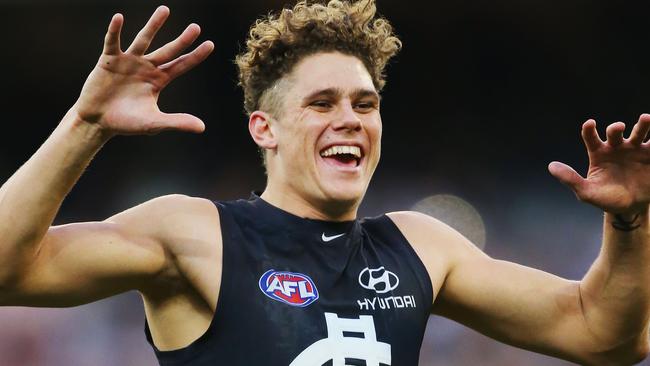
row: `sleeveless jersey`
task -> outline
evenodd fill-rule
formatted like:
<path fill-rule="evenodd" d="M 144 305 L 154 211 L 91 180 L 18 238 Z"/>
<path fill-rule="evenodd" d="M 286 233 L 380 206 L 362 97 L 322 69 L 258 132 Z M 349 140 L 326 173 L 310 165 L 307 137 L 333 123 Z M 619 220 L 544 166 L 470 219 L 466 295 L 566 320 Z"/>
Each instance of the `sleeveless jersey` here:
<path fill-rule="evenodd" d="M 154 345 L 147 325 L 145 331 L 161 366 L 323 366 L 363 365 L 368 366 L 417 366 L 422 341 L 433 298 L 433 289 L 425 267 L 395 224 L 385 215 L 346 222 L 331 222 L 301 218 L 273 206 L 254 194 L 251 199 L 215 203 L 219 211 L 223 242 L 222 276 L 220 291 L 215 314 L 207 331 L 189 346 L 174 351 L 159 351 Z"/>

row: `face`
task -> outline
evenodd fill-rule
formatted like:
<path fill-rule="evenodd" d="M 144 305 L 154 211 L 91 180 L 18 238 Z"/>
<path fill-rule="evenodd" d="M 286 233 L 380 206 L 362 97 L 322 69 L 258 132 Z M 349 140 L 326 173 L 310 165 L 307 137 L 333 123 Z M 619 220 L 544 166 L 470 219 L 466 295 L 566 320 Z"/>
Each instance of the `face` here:
<path fill-rule="evenodd" d="M 278 119 L 270 121 L 269 128 L 275 140 L 275 148 L 267 150 L 267 164 L 269 179 L 269 189 L 282 189 L 284 195 L 292 195 L 320 209 L 338 211 L 351 210 L 356 216 L 356 209 L 362 200 L 380 157 L 380 143 L 382 127 L 379 109 L 380 100 L 368 71 L 357 57 L 335 53 L 320 53 L 306 57 L 298 63 L 290 74 Z"/>

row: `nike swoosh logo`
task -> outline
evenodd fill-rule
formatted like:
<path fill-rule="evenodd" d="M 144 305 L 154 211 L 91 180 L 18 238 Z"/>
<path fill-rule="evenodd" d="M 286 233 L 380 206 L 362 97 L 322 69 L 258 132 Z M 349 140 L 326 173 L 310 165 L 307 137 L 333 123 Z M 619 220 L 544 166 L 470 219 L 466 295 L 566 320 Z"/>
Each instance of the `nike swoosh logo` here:
<path fill-rule="evenodd" d="M 322 235 L 322 241 L 324 242 L 328 242 L 345 235 L 345 233 L 340 234 L 332 236 L 326 236 L 324 232 Z"/>

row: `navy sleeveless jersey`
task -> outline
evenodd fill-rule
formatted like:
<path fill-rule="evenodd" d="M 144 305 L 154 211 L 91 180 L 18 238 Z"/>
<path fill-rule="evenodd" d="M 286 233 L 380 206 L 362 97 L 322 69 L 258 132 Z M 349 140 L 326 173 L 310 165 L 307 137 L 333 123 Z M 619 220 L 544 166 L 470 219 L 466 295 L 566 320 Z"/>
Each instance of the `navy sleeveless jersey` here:
<path fill-rule="evenodd" d="M 223 266 L 221 286 L 215 314 L 208 329 L 201 337 L 185 348 L 171 351 L 159 351 L 153 344 L 148 327 L 146 333 L 161 366 L 323 366 L 363 365 L 368 366 L 417 366 L 421 344 L 433 298 L 432 286 L 424 265 L 394 223 L 386 215 L 347 222 L 330 222 L 301 218 L 273 206 L 256 196 L 250 199 L 215 203 L 219 210 L 223 242 Z"/>

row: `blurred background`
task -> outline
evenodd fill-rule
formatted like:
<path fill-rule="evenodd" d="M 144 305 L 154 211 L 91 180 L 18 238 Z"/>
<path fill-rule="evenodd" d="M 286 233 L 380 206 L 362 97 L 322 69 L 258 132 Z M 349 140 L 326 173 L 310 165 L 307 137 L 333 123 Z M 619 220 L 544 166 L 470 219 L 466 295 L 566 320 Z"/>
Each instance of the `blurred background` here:
<path fill-rule="evenodd" d="M 378 9 L 393 23 L 405 46 L 389 68 L 382 109 L 384 132 L 382 160 L 362 206 L 361 216 L 415 208 L 432 213 L 482 244 L 489 255 L 539 268 L 572 279 L 581 279 L 600 247 L 602 212 L 577 201 L 571 192 L 547 174 L 546 165 L 553 160 L 565 161 L 584 174 L 588 163 L 578 131 L 583 120 L 595 117 L 602 133 L 605 125 L 620 120 L 633 124 L 641 112 L 650 112 L 650 31 L 647 26 L 647 5 L 640 1 L 458 1 L 405 1 L 379 0 Z M 221 200 L 247 197 L 253 189 L 263 189 L 266 180 L 254 145 L 248 134 L 233 61 L 254 18 L 290 3 L 277 0 L 207 1 L 169 0 L 172 15 L 152 46 L 156 47 L 174 38 L 190 21 L 201 24 L 204 38 L 214 40 L 217 50 L 204 64 L 170 85 L 159 100 L 163 111 L 192 113 L 202 118 L 208 127 L 204 135 L 163 134 L 151 137 L 118 137 L 106 145 L 65 202 L 55 223 L 98 220 L 162 194 L 179 193 Z M 1 88 L 0 179 L 3 183 L 42 143 L 74 101 L 101 51 L 105 29 L 114 11 L 126 14 L 122 45 L 127 45 L 160 1 L 72 1 L 0 0 Z M 131 293 L 71 309 L 0 308 L 0 365 L 156 365 L 155 358 L 143 335 L 143 311 L 139 294 Z M 563 365 L 567 363 L 503 345 L 449 321 L 432 316 L 421 352 L 421 365 Z"/>

